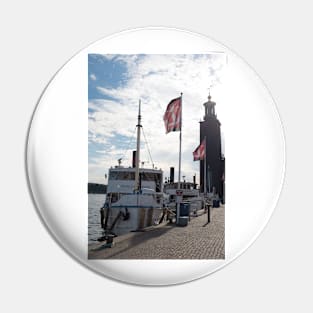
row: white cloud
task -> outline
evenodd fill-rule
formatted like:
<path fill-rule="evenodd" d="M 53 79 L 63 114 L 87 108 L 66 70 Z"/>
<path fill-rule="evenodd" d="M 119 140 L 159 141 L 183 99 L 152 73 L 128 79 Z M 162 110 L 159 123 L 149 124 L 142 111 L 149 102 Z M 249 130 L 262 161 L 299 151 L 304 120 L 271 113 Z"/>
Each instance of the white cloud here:
<path fill-rule="evenodd" d="M 95 74 L 90 74 L 90 78 L 95 81 L 97 80 L 97 78 Z"/>
<path fill-rule="evenodd" d="M 203 103 L 207 101 L 209 85 L 216 85 L 213 89 L 213 100 L 218 100 L 221 87 L 220 82 L 226 59 L 224 54 L 214 54 L 210 55 L 147 55 L 143 56 L 129 55 L 116 56 L 126 64 L 128 71 L 126 84 L 114 89 L 109 89 L 105 86 L 97 86 L 98 90 L 105 96 L 109 96 L 112 100 L 99 99 L 90 101 L 88 106 L 93 110 L 89 115 L 89 141 L 104 145 L 89 165 L 89 180 L 102 181 L 105 172 L 112 166 L 117 164 L 117 159 L 124 156 L 123 164 L 127 166 L 131 164 L 131 152 L 135 147 L 135 140 L 128 146 L 128 142 L 134 135 L 135 126 L 137 122 L 138 102 L 140 98 L 142 102 L 142 122 L 145 134 L 148 140 L 155 166 L 164 170 L 164 177 L 169 176 L 169 166 L 175 166 L 176 176 L 178 172 L 178 162 L 179 132 L 173 132 L 166 135 L 163 120 L 163 115 L 170 100 L 179 96 L 183 91 L 183 108 L 182 175 L 185 175 L 187 180 L 191 180 L 194 174 L 199 172 L 199 162 L 193 162 L 192 153 L 199 143 L 199 122 L 203 117 L 204 112 Z M 148 161 L 149 157 L 144 143 L 141 155 L 141 161 Z M 117 140 L 124 138 L 123 149 Z M 216 110 L 219 116 L 221 111 L 218 102 Z M 125 154 L 125 149 L 129 147 L 129 151 Z M 146 163 L 146 166 L 151 166 L 151 163 Z"/>

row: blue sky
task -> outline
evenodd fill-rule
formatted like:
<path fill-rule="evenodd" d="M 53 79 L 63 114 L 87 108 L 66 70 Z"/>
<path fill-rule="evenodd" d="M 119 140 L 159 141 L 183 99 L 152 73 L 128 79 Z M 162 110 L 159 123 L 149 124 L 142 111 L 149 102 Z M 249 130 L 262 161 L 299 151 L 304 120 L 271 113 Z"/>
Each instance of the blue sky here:
<path fill-rule="evenodd" d="M 207 101 L 208 89 L 212 84 L 213 100 L 218 101 L 218 96 L 221 92 L 223 71 L 225 67 L 225 54 L 188 55 L 108 55 L 90 54 L 88 58 L 88 124 L 89 182 L 106 183 L 105 175 L 110 167 L 116 165 L 119 158 L 123 158 L 122 162 L 123 166 L 130 166 L 132 149 L 135 149 L 135 129 L 139 98 L 142 102 L 142 122 L 155 166 L 164 170 L 164 177 L 168 176 L 170 166 L 178 167 L 178 132 L 173 132 L 166 135 L 163 122 L 163 115 L 169 101 L 183 93 L 183 133 L 182 156 L 182 175 L 185 175 L 187 180 L 191 180 L 193 175 L 199 171 L 199 163 L 192 161 L 192 152 L 199 143 L 199 121 L 203 116 L 203 103 Z M 145 162 L 144 167 L 152 167 L 145 141 L 142 140 L 141 162 Z M 218 103 L 216 108 L 218 116 L 222 109 Z"/>
<path fill-rule="evenodd" d="M 104 86 L 107 88 L 116 88 L 123 85 L 127 83 L 127 66 L 123 61 L 119 60 L 114 61 L 114 59 L 110 60 L 100 55 L 94 54 L 89 54 L 88 59 L 88 97 L 89 101 L 95 99 L 104 98 L 111 99 L 106 95 L 102 94 L 97 88 L 99 86 Z"/>
<path fill-rule="evenodd" d="M 115 89 L 124 85 L 127 81 L 127 68 L 124 62 L 120 60 L 109 59 L 101 55 L 95 54 L 89 54 L 88 59 L 88 96 L 89 104 L 100 99 L 107 100 L 114 100 L 114 97 L 101 93 L 98 88 L 99 86 L 103 86 L 107 88 Z M 99 156 L 99 151 L 102 149 L 110 148 L 111 142 L 109 146 L 95 141 L 89 141 L 89 163 L 97 163 L 98 158 L 101 158 L 101 153 Z M 117 132 L 113 142 L 120 148 L 125 148 L 128 143 L 128 136 L 121 136 Z M 90 106 L 88 108 L 88 113 L 94 113 L 95 110 Z"/>

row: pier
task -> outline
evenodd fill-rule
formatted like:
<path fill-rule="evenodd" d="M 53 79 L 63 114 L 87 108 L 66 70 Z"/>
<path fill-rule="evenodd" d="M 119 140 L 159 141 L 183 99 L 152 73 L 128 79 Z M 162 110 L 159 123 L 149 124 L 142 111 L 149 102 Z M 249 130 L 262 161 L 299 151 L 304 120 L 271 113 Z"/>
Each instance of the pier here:
<path fill-rule="evenodd" d="M 156 226 L 149 227 L 141 232 L 132 232 L 115 238 L 113 248 L 104 248 L 103 243 L 98 243 L 89 245 L 88 250 L 88 258 L 91 259 L 225 259 L 225 210 L 223 205 L 218 208 L 211 208 L 211 221 L 209 224 L 207 214 L 202 210 L 198 216 L 191 217 L 187 227 L 181 227 L 167 223 Z"/>

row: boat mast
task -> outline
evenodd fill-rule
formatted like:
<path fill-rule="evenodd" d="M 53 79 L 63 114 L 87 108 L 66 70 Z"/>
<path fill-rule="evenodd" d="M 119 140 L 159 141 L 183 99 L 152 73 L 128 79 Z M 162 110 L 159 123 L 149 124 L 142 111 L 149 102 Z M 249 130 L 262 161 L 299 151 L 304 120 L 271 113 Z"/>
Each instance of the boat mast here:
<path fill-rule="evenodd" d="M 141 123 L 141 100 L 139 100 L 139 105 L 138 118 L 138 122 L 136 126 L 137 128 L 137 142 L 136 155 L 135 174 L 135 191 L 139 191 L 139 170 L 140 152 L 140 130 L 142 126 Z"/>

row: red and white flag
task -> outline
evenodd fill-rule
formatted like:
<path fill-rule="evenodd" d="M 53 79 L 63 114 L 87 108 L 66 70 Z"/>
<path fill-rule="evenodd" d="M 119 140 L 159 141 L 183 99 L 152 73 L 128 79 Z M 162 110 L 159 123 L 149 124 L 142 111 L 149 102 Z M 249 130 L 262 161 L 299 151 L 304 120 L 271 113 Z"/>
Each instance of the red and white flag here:
<path fill-rule="evenodd" d="M 167 107 L 166 111 L 163 118 L 165 123 L 166 133 L 168 133 L 172 131 L 177 131 L 181 130 L 181 111 L 182 109 L 181 102 L 182 104 L 181 97 L 171 100 Z"/>
<path fill-rule="evenodd" d="M 205 142 L 205 138 L 201 143 L 195 150 L 193 153 L 194 161 L 201 160 L 203 160 L 205 156 L 205 147 L 206 143 Z"/>

